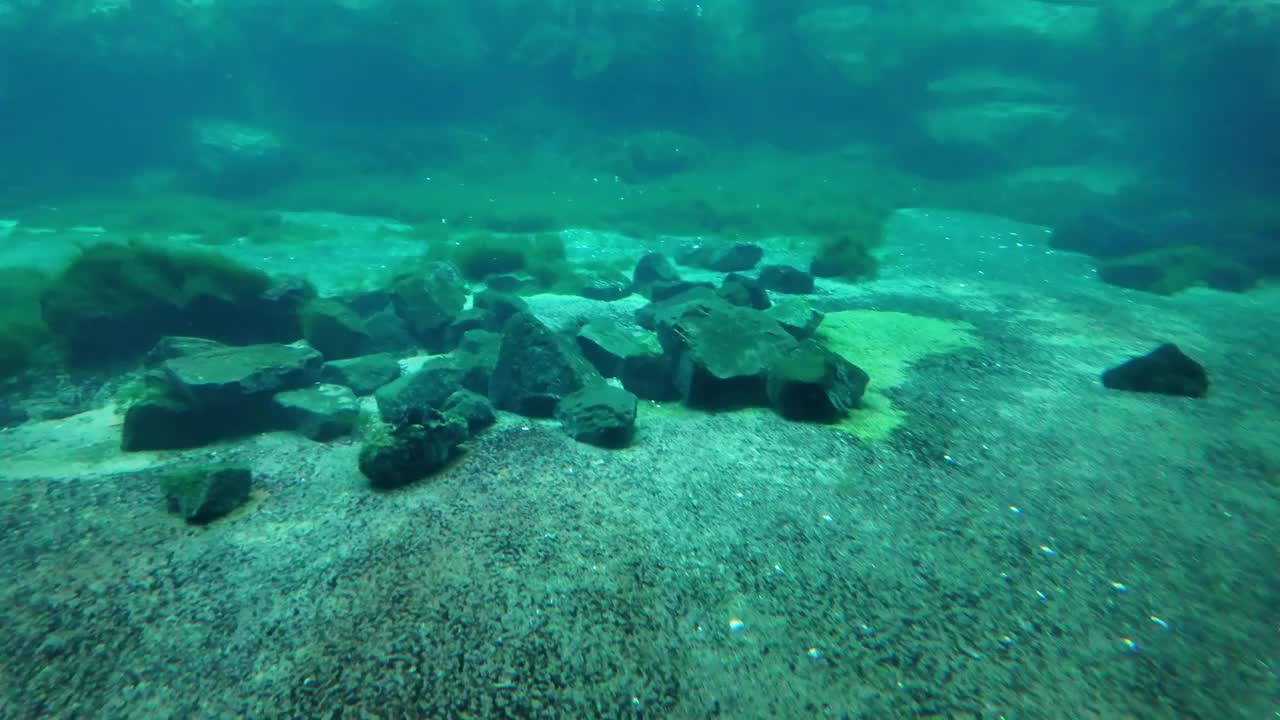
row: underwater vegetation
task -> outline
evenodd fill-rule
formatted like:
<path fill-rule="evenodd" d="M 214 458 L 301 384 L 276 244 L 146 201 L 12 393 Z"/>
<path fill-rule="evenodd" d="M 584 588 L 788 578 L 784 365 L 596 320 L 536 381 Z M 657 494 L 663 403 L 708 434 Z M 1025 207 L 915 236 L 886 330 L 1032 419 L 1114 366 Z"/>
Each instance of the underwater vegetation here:
<path fill-rule="evenodd" d="M 47 277 L 28 269 L 0 269 L 0 380 L 8 379 L 48 359 L 47 347 L 52 337 L 41 316 L 40 299 L 49 281 Z"/>

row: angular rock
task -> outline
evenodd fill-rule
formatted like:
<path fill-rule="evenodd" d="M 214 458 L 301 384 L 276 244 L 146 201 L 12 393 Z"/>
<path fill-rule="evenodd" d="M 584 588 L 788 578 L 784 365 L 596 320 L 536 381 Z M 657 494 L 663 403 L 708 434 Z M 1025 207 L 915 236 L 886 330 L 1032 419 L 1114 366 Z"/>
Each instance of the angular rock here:
<path fill-rule="evenodd" d="M 570 339 L 557 335 L 530 314 L 522 313 L 511 318 L 505 326 L 496 366 L 490 382 L 490 398 L 496 407 L 531 417 L 550 417 L 563 397 L 602 379 Z"/>
<path fill-rule="evenodd" d="M 734 243 L 734 244 L 722 247 L 714 248 L 707 259 L 706 268 L 721 272 L 740 272 L 749 270 L 756 266 L 763 257 L 764 251 L 760 246 L 749 243 Z"/>
<path fill-rule="evenodd" d="M 577 341 L 584 354 L 603 376 L 620 378 L 625 389 L 644 399 L 655 400 L 670 400 L 680 397 L 673 385 L 667 359 L 654 335 L 633 332 L 606 320 L 598 319 L 590 322 L 578 331 Z"/>
<path fill-rule="evenodd" d="M 321 368 L 320 381 L 349 387 L 356 395 L 363 396 L 371 394 L 379 388 L 397 379 L 401 374 L 401 368 L 398 361 L 391 355 L 384 352 L 347 359 L 327 362 Z"/>
<path fill-rule="evenodd" d="M 442 352 L 446 350 L 447 329 L 462 311 L 465 305 L 468 292 L 466 284 L 457 269 L 452 264 L 441 262 L 431 262 L 417 272 L 399 277 L 392 285 L 393 301 L 396 312 L 406 323 L 410 332 L 431 352 Z"/>
<path fill-rule="evenodd" d="M 648 296 L 652 302 L 661 302 L 683 294 L 699 287 L 714 290 L 714 284 L 703 281 L 696 282 L 683 280 L 675 281 L 659 281 L 649 287 Z"/>
<path fill-rule="evenodd" d="M 275 395 L 272 401 L 281 426 L 318 442 L 324 442 L 352 433 L 359 416 L 359 403 L 354 393 L 349 388 L 339 385 L 321 384 L 314 387 L 280 392 Z"/>
<path fill-rule="evenodd" d="M 443 468 L 456 453 L 458 445 L 467 439 L 468 431 L 466 421 L 457 417 L 447 417 L 435 413 L 423 421 L 427 424 L 411 424 L 399 426 L 384 435 L 371 440 L 362 447 L 358 457 L 358 467 L 376 489 L 390 489 L 404 486 L 421 479 Z"/>
<path fill-rule="evenodd" d="M 227 347 L 226 345 L 217 341 L 203 338 L 180 336 L 165 336 L 160 339 L 143 360 L 146 365 L 153 367 L 173 358 L 184 357 Z"/>
<path fill-rule="evenodd" d="M 735 305 L 762 310 L 768 309 L 772 304 L 764 287 L 754 279 L 737 273 L 730 273 L 724 280 L 717 293 L 728 302 Z"/>
<path fill-rule="evenodd" d="M 277 392 L 310 385 L 318 379 L 323 357 L 305 342 L 287 345 L 271 344 L 236 347 L 223 347 L 192 355 L 166 360 L 161 367 L 175 393 L 199 406 L 227 406 L 253 399 L 266 398 Z"/>
<path fill-rule="evenodd" d="M 333 360 L 355 357 L 367 352 L 372 340 L 364 325 L 364 321 L 352 310 L 338 301 L 327 299 L 317 299 L 307 304 L 302 313 L 303 336 L 306 341 L 328 359 Z"/>
<path fill-rule="evenodd" d="M 777 412 L 787 419 L 818 422 L 835 422 L 857 406 L 869 382 L 869 376 L 861 369 L 815 342 L 809 341 L 778 358 L 769 369 L 766 389 L 770 403 Z"/>
<path fill-rule="evenodd" d="M 565 432 L 577 441 L 608 448 L 620 448 L 629 445 L 633 436 L 638 403 L 636 396 L 627 391 L 602 383 L 598 383 L 582 389 L 563 398 L 557 407 L 556 416 L 560 421 Z"/>
<path fill-rule="evenodd" d="M 634 286 L 638 291 L 647 295 L 650 287 L 656 283 L 665 282 L 676 282 L 681 279 L 675 267 L 665 255 L 653 251 L 641 257 L 633 273 L 632 281 Z"/>
<path fill-rule="evenodd" d="M 472 330 L 465 333 L 456 349 L 452 353 L 456 365 L 464 371 L 463 384 L 465 388 L 486 397 L 489 396 L 490 380 L 497 365 L 502 336 L 498 333 L 479 330 Z"/>
<path fill-rule="evenodd" d="M 1136 357 L 1103 373 L 1102 382 L 1105 387 L 1112 389 L 1198 398 L 1205 397 L 1209 388 L 1209 377 L 1204 367 L 1186 355 L 1175 344 L 1163 344 L 1147 355 Z"/>
<path fill-rule="evenodd" d="M 378 389 L 374 394 L 382 420 L 393 425 L 420 424 L 431 412 L 441 410 L 450 396 L 464 387 L 463 382 L 466 371 L 454 363 L 452 358 L 441 358 L 427 363 L 418 371 L 400 378 Z"/>
<path fill-rule="evenodd" d="M 500 328 L 513 316 L 529 310 L 528 305 L 523 299 L 516 295 L 489 290 L 485 290 L 475 295 L 473 307 L 488 311 L 492 318 L 491 324 L 485 329 Z"/>
<path fill-rule="evenodd" d="M 179 449 L 202 446 L 218 438 L 223 425 L 231 426 L 232 422 L 220 422 L 228 419 L 225 411 L 212 413 L 177 398 L 162 394 L 155 394 L 132 403 L 125 412 L 122 428 L 122 449 L 127 452 Z M 266 429 L 267 425 L 263 424 L 260 429 Z"/>
<path fill-rule="evenodd" d="M 760 311 L 730 305 L 719 300 L 710 304 L 694 302 L 661 311 L 657 315 L 658 336 L 673 370 L 674 385 L 688 405 L 700 407 L 724 407 L 765 404 L 765 375 L 776 359 L 790 351 L 796 344 L 794 338 L 776 322 Z"/>
<path fill-rule="evenodd" d="M 716 293 L 713 287 L 699 285 L 677 295 L 661 300 L 656 300 L 636 311 L 635 316 L 636 324 L 642 328 L 649 330 L 657 330 L 657 318 L 660 313 L 667 313 L 691 304 L 699 304 L 704 306 L 721 305 L 727 304 L 725 300 Z"/>
<path fill-rule="evenodd" d="M 473 434 L 496 423 L 496 415 L 493 407 L 487 398 L 469 390 L 461 390 L 452 394 L 446 401 L 442 411 L 447 415 L 453 415 L 464 419 L 467 423 L 469 431 Z"/>
<path fill-rule="evenodd" d="M 580 294 L 587 298 L 604 301 L 612 301 L 624 298 L 631 294 L 633 288 L 632 281 L 622 272 L 607 270 L 602 270 L 585 274 L 581 279 L 582 283 Z"/>
<path fill-rule="evenodd" d="M 190 523 L 203 524 L 226 515 L 248 500 L 253 476 L 248 468 L 229 465 L 203 465 L 175 470 L 160 476 L 160 485 L 171 512 L 177 513 Z"/>
<path fill-rule="evenodd" d="M 824 314 L 812 307 L 808 302 L 801 298 L 788 298 L 770 308 L 765 313 L 777 322 L 798 340 L 806 340 L 814 334 L 824 318 Z"/>
<path fill-rule="evenodd" d="M 808 294 L 814 292 L 814 277 L 809 273 L 794 267 L 785 265 L 767 265 L 761 268 L 759 276 L 759 284 L 768 290 L 788 294 Z"/>

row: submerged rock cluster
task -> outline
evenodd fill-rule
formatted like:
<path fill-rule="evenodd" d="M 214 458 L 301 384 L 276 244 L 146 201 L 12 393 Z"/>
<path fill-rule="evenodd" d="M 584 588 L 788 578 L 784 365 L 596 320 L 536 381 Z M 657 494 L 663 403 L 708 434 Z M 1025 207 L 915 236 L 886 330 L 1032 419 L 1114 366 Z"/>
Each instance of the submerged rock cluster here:
<path fill-rule="evenodd" d="M 599 318 L 557 330 L 542 322 L 519 296 L 489 286 L 477 291 L 449 261 L 431 261 L 397 276 L 386 290 L 322 299 L 302 284 L 295 293 L 292 325 L 300 337 L 293 341 L 230 345 L 224 333 L 205 337 L 163 336 L 144 357 L 145 370 L 127 390 L 121 446 L 128 451 L 189 448 L 266 431 L 287 430 L 323 443 L 354 434 L 362 416 L 362 397 L 370 397 L 377 416 L 364 432 L 358 467 L 379 489 L 404 485 L 445 467 L 470 436 L 494 424 L 498 410 L 536 419 L 555 419 L 575 440 L 607 448 L 622 448 L 633 442 L 640 401 L 678 401 L 703 410 L 767 405 L 789 420 L 834 422 L 856 406 L 868 383 L 867 374 L 813 338 L 822 315 L 799 296 L 814 289 L 813 277 L 800 268 L 766 264 L 757 279 L 742 273 L 759 265 L 765 252 L 758 246 L 742 243 L 707 249 L 683 259 L 688 263 L 725 272 L 721 284 L 688 281 L 664 254 L 647 254 L 617 283 L 650 299 L 629 325 Z M 433 354 L 407 374 L 396 357 L 416 354 L 422 347 Z M 253 317 L 240 314 L 243 337 L 257 337 Z M 487 275 L 486 285 L 510 288 L 511 275 Z M 266 317 L 274 328 L 290 313 L 277 312 Z M 138 302 L 136 315 L 144 320 L 151 306 Z M 268 282 L 254 291 L 260 296 L 273 286 Z M 774 306 L 771 291 L 787 298 Z M 165 305 L 160 310 L 180 322 Z"/>

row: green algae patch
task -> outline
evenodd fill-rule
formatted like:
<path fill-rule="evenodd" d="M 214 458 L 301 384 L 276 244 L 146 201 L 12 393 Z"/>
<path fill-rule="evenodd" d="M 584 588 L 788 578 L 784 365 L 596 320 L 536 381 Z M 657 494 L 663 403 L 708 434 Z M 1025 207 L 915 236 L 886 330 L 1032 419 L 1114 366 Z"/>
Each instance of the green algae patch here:
<path fill-rule="evenodd" d="M 827 314 L 815 334 L 828 348 L 862 368 L 871 378 L 860 407 L 834 426 L 867 441 L 882 441 L 905 422 L 908 414 L 894 407 L 884 392 L 903 383 L 910 367 L 924 357 L 955 352 L 980 345 L 974 327 L 968 323 L 886 311 L 853 310 Z"/>

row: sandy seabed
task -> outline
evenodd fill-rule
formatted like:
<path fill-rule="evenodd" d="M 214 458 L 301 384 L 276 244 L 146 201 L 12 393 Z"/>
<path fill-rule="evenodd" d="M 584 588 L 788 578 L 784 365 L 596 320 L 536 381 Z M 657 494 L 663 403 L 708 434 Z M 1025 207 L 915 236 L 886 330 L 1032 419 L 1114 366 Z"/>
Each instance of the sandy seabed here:
<path fill-rule="evenodd" d="M 886 310 L 971 323 L 978 345 L 916 362 L 901 385 L 884 392 L 907 421 L 883 441 L 829 428 L 789 423 L 761 410 L 708 415 L 669 407 L 644 406 L 634 447 L 612 452 L 573 443 L 552 424 L 505 416 L 444 473 L 399 492 L 373 493 L 356 469 L 354 442 L 319 444 L 281 433 L 189 453 L 122 455 L 115 449 L 119 418 L 109 408 L 0 434 L 0 718 L 919 718 L 1269 718 L 1280 702 L 1280 366 L 1280 289 L 1233 295 L 1197 290 L 1166 299 L 1110 288 L 1093 278 L 1086 259 L 1048 251 L 1042 230 L 995 219 L 924 210 L 902 212 L 891 223 L 882 278 L 859 286 L 823 283 L 813 301 L 824 310 Z M 257 476 L 253 501 L 233 516 L 199 529 L 167 515 L 153 476 L 157 467 L 207 456 L 248 463 Z M 1209 368 L 1214 386 L 1204 401 L 1128 394 L 1101 389 L 1099 371 L 1165 341 L 1175 342 Z M 534 304 L 554 316 L 554 297 Z"/>

